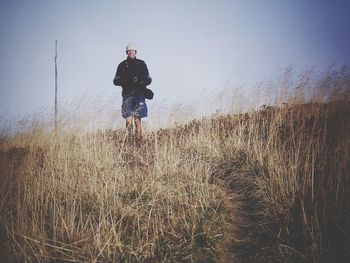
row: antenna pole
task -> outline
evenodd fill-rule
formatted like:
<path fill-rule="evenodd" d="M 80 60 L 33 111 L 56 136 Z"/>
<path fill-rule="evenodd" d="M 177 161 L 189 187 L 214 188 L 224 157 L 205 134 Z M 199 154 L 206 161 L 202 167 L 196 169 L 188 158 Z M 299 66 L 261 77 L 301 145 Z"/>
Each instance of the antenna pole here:
<path fill-rule="evenodd" d="M 55 132 L 57 132 L 57 112 L 58 114 L 57 107 L 57 93 L 58 89 L 57 80 L 57 72 L 58 74 L 57 69 L 57 44 L 58 42 L 56 38 L 55 45 Z"/>

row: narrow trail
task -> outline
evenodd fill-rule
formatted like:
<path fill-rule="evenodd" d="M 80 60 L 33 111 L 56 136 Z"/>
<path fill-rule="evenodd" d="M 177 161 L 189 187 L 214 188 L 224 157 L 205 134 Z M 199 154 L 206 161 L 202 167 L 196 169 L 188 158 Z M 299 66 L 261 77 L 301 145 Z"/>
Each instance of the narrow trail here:
<path fill-rule="evenodd" d="M 254 249 L 252 245 L 254 238 L 251 237 L 250 234 L 251 227 L 253 223 L 253 219 L 252 215 L 248 212 L 246 204 L 241 195 L 236 193 L 230 189 L 220 186 L 218 186 L 222 192 L 223 199 L 222 201 L 222 205 L 226 211 L 227 219 L 227 231 L 223 235 L 223 241 L 225 245 L 226 250 L 218 254 L 217 262 L 232 263 L 237 263 L 252 262 L 252 253 L 254 253 Z"/>
<path fill-rule="evenodd" d="M 235 194 L 224 189 L 222 189 L 223 193 L 223 206 L 226 211 L 227 215 L 227 231 L 223 235 L 223 241 L 225 245 L 226 250 L 218 254 L 217 262 L 222 262 L 226 263 L 231 262 L 244 262 L 243 257 L 237 248 L 243 243 L 245 242 L 245 240 L 240 233 L 240 227 L 239 227 L 242 223 L 242 218 L 240 212 L 242 208 L 242 204 L 238 195 Z"/>

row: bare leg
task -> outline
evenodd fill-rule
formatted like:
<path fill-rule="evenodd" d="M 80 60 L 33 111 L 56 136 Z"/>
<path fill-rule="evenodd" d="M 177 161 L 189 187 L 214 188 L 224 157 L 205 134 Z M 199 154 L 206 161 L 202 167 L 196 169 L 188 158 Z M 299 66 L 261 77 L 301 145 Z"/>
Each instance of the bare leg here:
<path fill-rule="evenodd" d="M 134 119 L 135 125 L 135 129 L 136 143 L 139 144 L 141 143 L 142 135 L 142 131 L 141 118 L 135 117 Z"/>
<path fill-rule="evenodd" d="M 132 120 L 133 122 L 133 117 L 127 117 L 126 120 L 126 127 L 128 135 L 127 135 L 128 137 L 128 139 L 130 142 L 133 135 L 132 133 L 133 129 L 133 125 Z"/>

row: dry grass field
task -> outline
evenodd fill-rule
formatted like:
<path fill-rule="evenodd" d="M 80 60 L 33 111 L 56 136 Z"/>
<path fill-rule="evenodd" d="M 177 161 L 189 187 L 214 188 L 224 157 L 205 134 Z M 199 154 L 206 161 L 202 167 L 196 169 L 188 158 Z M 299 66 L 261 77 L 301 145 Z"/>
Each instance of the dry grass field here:
<path fill-rule="evenodd" d="M 35 129 L 2 137 L 0 143 L 0 223 L 1 262 L 348 262 L 350 255 L 350 131 L 349 73 L 341 77 L 346 88 L 341 95 L 301 103 L 294 99 L 282 105 L 265 106 L 261 109 L 239 114 L 206 117 L 175 127 L 145 132 L 143 146 L 139 149 L 126 142 L 124 130 L 110 130 L 76 133 L 56 133 Z M 337 85 L 338 77 L 322 84 L 332 86 Z M 327 90 L 328 86 L 319 89 Z"/>

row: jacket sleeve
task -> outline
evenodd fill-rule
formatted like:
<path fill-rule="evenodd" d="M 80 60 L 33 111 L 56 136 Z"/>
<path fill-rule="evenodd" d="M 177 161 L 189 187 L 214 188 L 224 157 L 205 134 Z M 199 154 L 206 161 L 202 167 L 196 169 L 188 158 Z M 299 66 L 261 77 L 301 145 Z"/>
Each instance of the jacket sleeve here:
<path fill-rule="evenodd" d="M 126 84 L 124 71 L 122 63 L 121 62 L 118 66 L 116 74 L 113 80 L 114 85 L 118 86 L 122 86 Z"/>
<path fill-rule="evenodd" d="M 140 84 L 144 86 L 147 86 L 151 84 L 152 80 L 152 79 L 149 73 L 146 63 L 143 62 L 143 77 Z"/>

